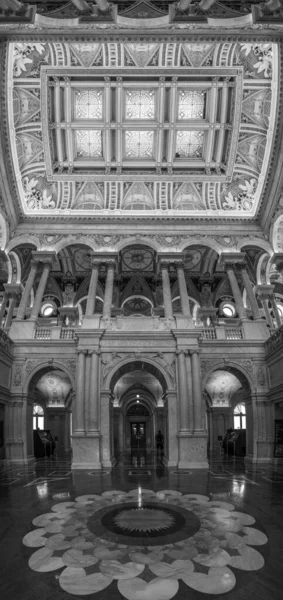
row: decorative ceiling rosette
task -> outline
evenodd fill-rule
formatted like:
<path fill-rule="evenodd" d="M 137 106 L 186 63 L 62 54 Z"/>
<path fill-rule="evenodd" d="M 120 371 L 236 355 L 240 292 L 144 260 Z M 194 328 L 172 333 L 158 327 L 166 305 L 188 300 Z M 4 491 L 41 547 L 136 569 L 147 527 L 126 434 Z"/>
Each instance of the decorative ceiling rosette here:
<path fill-rule="evenodd" d="M 207 595 L 224 593 L 234 589 L 239 571 L 255 572 L 263 567 L 264 559 L 258 548 L 267 543 L 268 539 L 264 532 L 255 526 L 255 519 L 249 514 L 236 510 L 232 503 L 215 500 L 200 494 L 185 494 L 172 490 L 155 491 L 138 488 L 128 492 L 113 490 L 105 492 L 100 495 L 90 494 L 77 497 L 74 501 L 58 503 L 51 507 L 51 512 L 36 517 L 33 521 L 35 528 L 24 536 L 23 544 L 30 548 L 37 548 L 29 558 L 29 567 L 38 573 L 58 571 L 57 581 L 62 589 L 72 595 L 89 595 L 98 593 L 115 581 L 122 596 L 130 600 L 134 597 L 141 600 L 147 595 L 156 600 L 172 599 L 178 592 L 181 581 L 190 589 Z"/>

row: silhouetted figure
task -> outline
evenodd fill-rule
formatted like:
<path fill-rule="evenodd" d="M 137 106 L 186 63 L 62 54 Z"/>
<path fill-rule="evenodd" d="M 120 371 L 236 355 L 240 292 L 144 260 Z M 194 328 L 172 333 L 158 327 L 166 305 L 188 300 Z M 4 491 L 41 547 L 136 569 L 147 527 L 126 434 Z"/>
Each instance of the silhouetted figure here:
<path fill-rule="evenodd" d="M 157 455 L 160 453 L 161 456 L 163 454 L 164 438 L 163 433 L 162 435 L 161 431 L 160 429 L 156 435 L 156 445 Z"/>

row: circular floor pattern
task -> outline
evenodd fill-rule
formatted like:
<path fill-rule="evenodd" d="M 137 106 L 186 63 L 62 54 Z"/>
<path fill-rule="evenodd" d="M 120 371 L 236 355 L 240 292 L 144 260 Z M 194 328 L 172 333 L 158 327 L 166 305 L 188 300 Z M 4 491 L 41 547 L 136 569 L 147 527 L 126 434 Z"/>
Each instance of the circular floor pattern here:
<path fill-rule="evenodd" d="M 163 543 L 174 543 L 179 542 L 195 534 L 200 528 L 201 524 L 199 518 L 190 511 L 179 506 L 178 507 L 167 504 L 161 507 L 149 497 L 149 500 L 143 502 L 141 507 L 137 506 L 137 502 L 123 503 L 117 505 L 111 510 L 108 506 L 96 511 L 87 524 L 89 529 L 98 536 L 111 542 L 126 544 L 130 546 L 140 545 L 147 546 L 154 546 Z"/>
<path fill-rule="evenodd" d="M 100 495 L 82 495 L 71 501 L 61 502 L 53 505 L 50 512 L 36 517 L 33 521 L 35 528 L 23 538 L 23 545 L 35 549 L 29 560 L 29 568 L 38 572 L 60 571 L 58 579 L 60 587 L 69 594 L 82 596 L 100 592 L 116 580 L 119 592 L 126 599 L 144 600 L 149 597 L 153 600 L 169 600 L 177 594 L 180 580 L 191 589 L 204 594 L 216 595 L 228 592 L 234 588 L 239 571 L 256 571 L 264 566 L 264 560 L 258 548 L 268 542 L 266 535 L 254 527 L 255 520 L 251 515 L 235 510 L 233 503 L 211 500 L 206 496 L 195 494 L 183 494 L 173 490 L 153 491 L 139 488 L 126 492 L 117 490 L 104 492 Z"/>

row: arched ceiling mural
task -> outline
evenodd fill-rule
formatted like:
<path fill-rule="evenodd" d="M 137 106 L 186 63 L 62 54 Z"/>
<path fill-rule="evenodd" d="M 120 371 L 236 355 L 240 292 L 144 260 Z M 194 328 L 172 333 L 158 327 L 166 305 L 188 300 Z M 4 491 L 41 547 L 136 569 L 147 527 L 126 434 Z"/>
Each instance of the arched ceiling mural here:
<path fill-rule="evenodd" d="M 10 42 L 7 46 L 7 88 L 8 124 L 13 170 L 10 183 L 16 186 L 15 200 L 22 215 L 67 218 L 85 216 L 94 218 L 141 215 L 175 217 L 187 216 L 253 218 L 258 212 L 269 171 L 270 154 L 276 127 L 278 88 L 278 48 L 276 43 L 241 42 L 145 41 L 82 42 L 73 38 L 63 42 L 39 41 Z"/>
<path fill-rule="evenodd" d="M 35 389 L 41 392 L 45 400 L 46 406 L 51 407 L 65 407 L 65 403 L 71 389 L 71 385 L 70 380 L 66 374 L 59 370 L 55 370 L 47 373 L 42 376 L 37 383 Z"/>
<path fill-rule="evenodd" d="M 218 407 L 229 407 L 231 402 L 232 397 L 236 391 L 240 389 L 243 386 L 234 374 L 226 371 L 221 370 L 217 370 L 212 373 L 209 377 L 206 384 L 206 389 L 210 397 L 213 406 Z"/>

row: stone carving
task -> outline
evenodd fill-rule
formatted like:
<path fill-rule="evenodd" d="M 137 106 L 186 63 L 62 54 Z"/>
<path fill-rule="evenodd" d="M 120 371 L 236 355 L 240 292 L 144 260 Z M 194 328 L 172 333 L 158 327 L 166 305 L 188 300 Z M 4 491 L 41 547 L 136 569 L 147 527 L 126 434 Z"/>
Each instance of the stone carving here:
<path fill-rule="evenodd" d="M 71 360 L 67 360 L 67 366 L 69 370 L 72 374 L 75 374 L 76 372 L 76 362 L 77 361 L 69 359 Z"/>
<path fill-rule="evenodd" d="M 253 361 L 250 359 L 242 359 L 244 360 L 237 361 L 242 367 L 252 375 L 253 371 Z"/>
<path fill-rule="evenodd" d="M 256 378 L 257 382 L 260 387 L 264 387 L 266 384 L 266 380 L 265 371 L 263 366 L 259 366 L 257 369 L 256 374 Z"/>
<path fill-rule="evenodd" d="M 109 373 L 122 359 L 131 358 L 134 356 L 133 353 L 122 354 L 115 352 L 111 352 L 113 353 L 103 353 L 101 358 L 102 370 L 102 377 L 104 382 Z"/>
<path fill-rule="evenodd" d="M 22 370 L 21 366 L 17 366 L 15 367 L 14 378 L 14 386 L 18 387 L 19 385 L 20 387 L 22 376 Z"/>
<path fill-rule="evenodd" d="M 3 349 L 11 354 L 13 349 L 13 343 L 12 341 L 6 333 L 1 329 L 0 330 L 0 345 Z"/>
<path fill-rule="evenodd" d="M 34 368 L 36 364 L 36 361 L 28 360 L 26 364 L 25 369 L 27 374 L 30 374 L 31 372 Z"/>
<path fill-rule="evenodd" d="M 246 180 L 244 184 L 239 184 L 235 194 L 233 195 L 232 191 L 228 191 L 225 197 L 225 202 L 221 203 L 224 210 L 239 210 L 250 211 L 252 210 L 255 198 L 255 194 L 257 187 L 257 181 L 255 178 L 251 178 L 250 181 Z"/>
<path fill-rule="evenodd" d="M 175 356 L 173 353 L 167 354 L 168 353 L 165 354 L 161 352 L 150 356 L 150 358 L 152 358 L 159 364 L 160 364 L 169 376 L 173 383 L 175 380 Z"/>

